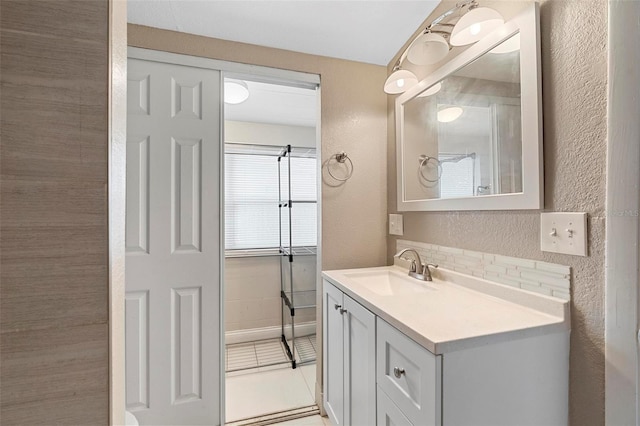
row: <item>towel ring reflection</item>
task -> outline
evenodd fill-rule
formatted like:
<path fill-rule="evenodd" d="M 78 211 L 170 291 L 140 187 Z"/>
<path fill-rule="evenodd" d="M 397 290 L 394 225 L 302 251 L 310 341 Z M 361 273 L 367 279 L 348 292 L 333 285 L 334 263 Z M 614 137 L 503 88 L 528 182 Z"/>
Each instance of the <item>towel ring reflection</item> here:
<path fill-rule="evenodd" d="M 354 170 L 354 166 L 352 161 L 344 151 L 331 155 L 327 164 L 327 171 L 332 178 L 338 181 L 344 182 L 348 180 L 352 175 Z M 346 160 L 349 162 L 349 166 L 346 167 L 348 172 L 346 176 L 342 178 L 336 176 L 331 172 L 331 168 L 330 166 L 331 160 L 335 160 L 336 163 L 345 164 Z"/>
<path fill-rule="evenodd" d="M 442 175 L 442 165 L 439 159 L 432 157 L 424 155 L 420 155 L 418 159 L 419 161 L 419 166 L 418 171 L 421 178 L 428 182 L 438 182 Z M 437 175 L 436 179 L 431 179 L 425 176 L 423 171 L 425 167 L 429 164 L 430 161 L 436 164 L 437 170 Z"/>

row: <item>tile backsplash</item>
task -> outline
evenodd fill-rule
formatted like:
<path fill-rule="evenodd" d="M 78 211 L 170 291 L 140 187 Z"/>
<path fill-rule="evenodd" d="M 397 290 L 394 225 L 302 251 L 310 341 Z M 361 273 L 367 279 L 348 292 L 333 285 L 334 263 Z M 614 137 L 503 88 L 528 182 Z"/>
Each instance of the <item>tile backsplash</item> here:
<path fill-rule="evenodd" d="M 567 266 L 539 261 L 499 255 L 405 240 L 397 240 L 396 247 L 397 251 L 406 248 L 412 248 L 419 252 L 424 261 L 436 264 L 444 268 L 496 282 L 555 297 L 570 300 L 571 267 Z"/>

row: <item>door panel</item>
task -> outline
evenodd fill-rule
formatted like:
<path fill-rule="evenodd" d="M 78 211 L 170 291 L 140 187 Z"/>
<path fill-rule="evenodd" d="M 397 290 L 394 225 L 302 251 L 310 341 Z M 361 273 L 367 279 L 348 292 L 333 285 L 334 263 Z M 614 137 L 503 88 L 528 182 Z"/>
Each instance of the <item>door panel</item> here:
<path fill-rule="evenodd" d="M 333 425 L 340 426 L 344 424 L 344 412 L 345 408 L 344 391 L 344 372 L 343 361 L 344 357 L 343 322 L 343 316 L 340 310 L 342 306 L 342 292 L 328 282 L 323 280 L 323 357 L 324 407 Z"/>
<path fill-rule="evenodd" d="M 131 410 L 147 409 L 149 405 L 149 376 L 148 337 L 149 333 L 148 310 L 148 291 L 129 291 L 125 297 L 125 306 L 127 330 L 125 343 L 127 352 L 125 371 L 137 373 L 126 375 L 126 407 Z"/>
<path fill-rule="evenodd" d="M 345 406 L 345 424 L 356 426 L 367 426 L 376 424 L 376 376 L 375 315 L 346 295 L 343 295 L 345 314 L 345 355 L 344 359 L 345 367 L 345 400 L 349 402 Z"/>
<path fill-rule="evenodd" d="M 220 419 L 220 244 L 220 75 L 219 71 L 128 58 L 127 186 L 126 247 L 126 343 L 127 409 L 133 412 L 141 424 L 218 424 Z"/>

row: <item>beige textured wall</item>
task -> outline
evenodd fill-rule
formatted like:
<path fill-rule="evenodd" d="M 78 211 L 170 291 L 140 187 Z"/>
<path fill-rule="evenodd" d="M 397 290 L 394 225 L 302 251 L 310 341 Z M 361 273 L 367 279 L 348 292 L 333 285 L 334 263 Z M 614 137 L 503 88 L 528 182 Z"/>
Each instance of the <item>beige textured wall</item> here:
<path fill-rule="evenodd" d="M 343 150 L 347 152 L 354 163 L 356 171 L 351 179 L 343 186 L 337 188 L 322 185 L 322 253 L 323 269 L 380 265 L 384 263 L 386 258 L 385 234 L 387 198 L 386 191 L 387 178 L 386 169 L 386 97 L 381 89 L 386 77 L 385 67 L 323 57 L 215 39 L 141 26 L 129 25 L 128 42 L 131 46 L 291 70 L 319 74 L 321 79 L 321 141 L 322 147 L 321 158 L 323 162 L 333 154 Z"/>
<path fill-rule="evenodd" d="M 1 98 L 0 123 L 1 139 L 0 269 L 1 393 L 0 417 L 3 424 L 107 424 L 109 420 L 108 247 L 107 209 L 108 148 L 107 130 L 108 34 L 108 4 L 106 0 L 88 1 L 43 0 L 39 1 L 3 0 L 0 4 Z"/>
<path fill-rule="evenodd" d="M 281 283 L 280 268 L 281 256 L 265 256 L 263 257 L 249 257 L 227 258 L 225 262 L 225 332 L 233 331 L 280 326 L 282 321 L 281 315 L 282 309 L 282 304 L 280 296 Z M 316 256 L 297 256 L 294 263 L 294 284 L 296 290 L 313 290 L 315 286 Z M 316 320 L 315 309 L 301 309 L 296 312 L 295 320 L 297 324 Z"/>
<path fill-rule="evenodd" d="M 424 212 L 404 213 L 405 239 L 564 264 L 572 267 L 572 325 L 570 367 L 570 420 L 572 425 L 604 425 L 604 238 L 605 190 L 607 50 L 607 0 L 545 0 L 540 6 L 543 75 L 545 211 L 581 211 L 589 214 L 589 257 L 578 257 L 540 252 L 539 246 L 539 211 L 491 212 Z M 388 196 L 388 212 L 397 211 L 393 97 L 389 97 Z M 502 1 L 491 4 L 508 18 L 518 7 L 517 1 Z M 395 237 L 388 237 L 388 264 L 395 250 Z M 432 19 L 447 6 L 442 4 L 428 20 Z"/>

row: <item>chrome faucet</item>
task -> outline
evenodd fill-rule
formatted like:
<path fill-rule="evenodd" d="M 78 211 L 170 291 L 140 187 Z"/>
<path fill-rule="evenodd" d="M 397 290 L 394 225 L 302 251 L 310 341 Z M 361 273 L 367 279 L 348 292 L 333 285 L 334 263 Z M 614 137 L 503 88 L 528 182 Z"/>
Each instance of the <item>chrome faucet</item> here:
<path fill-rule="evenodd" d="M 395 256 L 396 257 L 407 260 L 411 262 L 408 275 L 414 278 L 425 281 L 432 281 L 430 267 L 437 268 L 438 265 L 427 263 L 422 263 L 420 255 L 415 249 L 410 248 L 406 248 L 399 251 Z M 409 253 L 413 255 L 414 259 L 410 259 L 402 256 L 406 253 Z"/>

